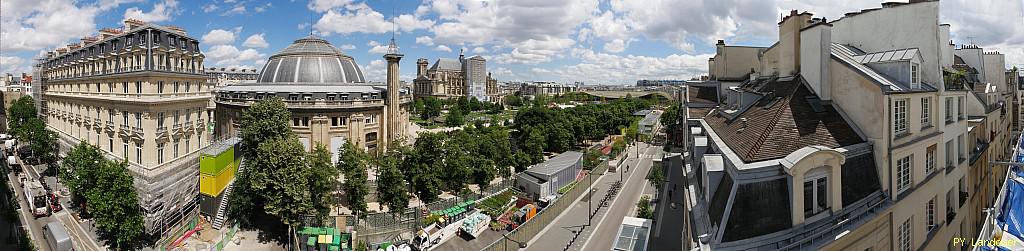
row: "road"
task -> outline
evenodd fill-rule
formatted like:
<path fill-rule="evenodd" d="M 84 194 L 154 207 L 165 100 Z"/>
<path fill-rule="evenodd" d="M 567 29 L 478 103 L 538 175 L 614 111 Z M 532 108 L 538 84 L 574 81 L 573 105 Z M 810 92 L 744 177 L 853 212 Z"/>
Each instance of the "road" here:
<path fill-rule="evenodd" d="M 659 146 L 652 146 L 640 143 L 642 150 L 638 165 L 631 165 L 629 172 L 635 172 L 639 175 L 631 175 L 623 185 L 622 189 L 610 205 L 610 210 L 597 223 L 594 229 L 594 234 L 587 239 L 583 246 L 582 250 L 611 250 L 618 233 L 623 218 L 627 216 L 635 216 L 630 214 L 641 196 L 645 187 L 647 187 L 646 175 L 652 166 L 652 161 L 651 157 L 660 154 L 661 150 Z"/>
<path fill-rule="evenodd" d="M 682 167 L 672 168 L 671 167 L 664 171 L 668 180 L 665 184 L 655 211 L 655 224 L 648 243 L 649 250 L 683 250 L 683 227 L 685 224 L 684 198 L 683 179 L 684 179 Z M 669 190 L 674 190 L 669 198 Z M 659 247 L 656 249 L 651 247 Z"/>
<path fill-rule="evenodd" d="M 658 151 L 658 147 L 650 147 L 640 142 L 643 156 L 649 157 L 637 159 L 635 147 L 627 148 L 629 155 L 618 170 L 624 173 L 609 173 L 595 180 L 592 188 L 596 191 L 591 195 L 584 193 L 576 203 L 568 208 L 530 241 L 526 250 L 556 250 L 560 249 L 579 250 L 592 250 L 583 248 L 586 242 L 596 230 L 604 231 L 604 228 L 594 228 L 602 223 L 617 221 L 614 231 L 611 235 L 616 234 L 622 217 L 630 210 L 630 205 L 634 205 L 640 196 L 630 196 L 636 199 L 622 198 L 622 192 L 639 194 L 646 182 L 645 178 L 651 164 L 649 158 L 651 152 Z M 624 179 L 623 190 L 609 201 L 609 206 L 602 207 L 598 205 L 608 192 L 610 185 L 620 180 L 620 175 Z M 587 214 L 592 202 L 597 213 L 588 226 Z M 572 239 L 576 232 L 581 232 L 574 242 Z M 590 180 L 584 180 L 579 184 L 589 184 Z M 631 167 L 628 172 L 624 172 L 626 165 Z M 616 217 L 615 215 L 619 215 L 617 219 L 608 219 Z M 642 164 L 637 169 L 637 163 Z"/>
<path fill-rule="evenodd" d="M 19 215 L 29 228 L 30 237 L 33 241 L 36 248 L 43 251 L 48 251 L 49 247 L 47 242 L 44 238 L 44 232 L 42 227 L 51 222 L 58 221 L 65 226 L 71 236 L 75 250 L 92 251 L 106 250 L 103 246 L 99 244 L 90 232 L 85 230 L 74 217 L 69 206 L 68 198 L 62 198 L 60 201 L 64 210 L 46 217 L 35 218 L 31 215 L 27 201 L 22 190 L 20 179 L 17 175 L 12 174 L 8 177 L 11 181 L 12 187 L 18 196 L 18 202 L 22 205 L 19 211 Z M 21 158 L 17 159 L 22 168 L 22 173 L 29 179 L 40 179 L 41 176 L 35 168 L 23 162 Z"/>

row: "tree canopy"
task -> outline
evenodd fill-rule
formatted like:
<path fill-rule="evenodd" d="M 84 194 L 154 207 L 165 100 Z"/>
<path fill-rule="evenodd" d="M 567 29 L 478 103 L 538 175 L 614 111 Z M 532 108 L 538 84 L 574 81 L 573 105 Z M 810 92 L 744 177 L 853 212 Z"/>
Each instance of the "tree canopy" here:
<path fill-rule="evenodd" d="M 366 172 L 368 156 L 359 148 L 347 141 L 338 149 L 338 160 L 335 166 L 344 174 L 345 180 L 342 186 L 349 204 L 349 209 L 356 214 L 361 214 L 367 212 L 367 206 L 365 200 L 365 196 L 369 193 L 367 183 L 368 176 Z"/>
<path fill-rule="evenodd" d="M 142 210 L 139 204 L 137 194 L 133 186 L 133 177 L 129 174 L 126 161 L 119 162 L 103 161 L 95 174 L 95 187 L 91 188 L 86 196 L 89 202 L 89 211 L 95 219 L 97 227 L 104 235 L 110 236 L 111 244 L 116 249 L 133 249 L 144 232 L 144 224 Z"/>
<path fill-rule="evenodd" d="M 312 152 L 308 152 L 289 127 L 291 115 L 284 103 L 278 98 L 260 100 L 243 112 L 241 124 L 243 151 L 245 159 L 243 170 L 236 178 L 235 189 L 230 198 L 230 215 L 245 226 L 253 226 L 255 218 L 262 215 L 272 216 L 287 226 L 297 226 L 304 215 L 326 216 L 333 204 L 331 196 L 337 187 L 331 184 L 337 179 L 338 172 L 330 162 L 330 153 L 324 146 L 317 146 Z"/>

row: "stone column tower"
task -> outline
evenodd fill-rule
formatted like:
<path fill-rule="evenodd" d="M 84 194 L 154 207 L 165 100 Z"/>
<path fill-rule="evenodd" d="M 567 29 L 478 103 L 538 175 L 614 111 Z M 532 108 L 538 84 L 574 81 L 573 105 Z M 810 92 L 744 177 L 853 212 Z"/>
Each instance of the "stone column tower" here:
<path fill-rule="evenodd" d="M 400 54 L 393 37 L 388 48 L 387 53 L 383 56 L 387 63 L 387 84 L 386 115 L 385 144 L 382 149 L 386 150 L 389 145 L 402 136 L 400 132 L 405 131 L 401 127 L 400 92 L 401 86 L 399 78 L 399 62 L 404 55 Z"/>

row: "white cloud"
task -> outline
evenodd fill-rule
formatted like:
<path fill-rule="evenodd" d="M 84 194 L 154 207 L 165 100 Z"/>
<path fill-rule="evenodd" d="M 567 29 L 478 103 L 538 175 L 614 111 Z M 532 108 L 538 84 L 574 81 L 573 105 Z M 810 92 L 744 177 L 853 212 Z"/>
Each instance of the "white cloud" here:
<path fill-rule="evenodd" d="M 307 7 L 311 10 L 313 10 L 319 13 L 325 12 L 332 9 L 339 7 L 343 7 L 352 4 L 353 0 L 313 0 L 308 3 Z"/>
<path fill-rule="evenodd" d="M 176 0 L 165 0 L 165 1 L 154 4 L 153 8 L 150 12 L 146 12 L 136 7 L 132 7 L 125 10 L 124 17 L 126 19 L 137 19 L 146 22 L 161 22 L 170 20 L 175 13 L 178 12 L 178 4 Z"/>
<path fill-rule="evenodd" d="M 209 48 L 205 53 L 208 62 L 212 62 L 211 66 L 223 66 L 248 65 L 255 67 L 257 65 L 261 65 L 262 63 L 257 64 L 267 56 L 251 48 L 243 50 L 240 50 L 236 47 L 231 45 L 217 45 Z"/>
<path fill-rule="evenodd" d="M 106 0 L 95 3 L 84 3 L 68 0 L 51 0 L 47 1 L 25 0 L 2 0 L 0 4 L 0 51 L 7 53 L 19 51 L 36 51 L 51 48 L 62 45 L 70 40 L 77 42 L 79 38 L 95 32 L 96 28 L 95 18 L 100 14 L 113 9 L 122 3 L 133 2 L 137 0 Z"/>
<path fill-rule="evenodd" d="M 346 50 L 353 50 L 357 48 L 355 45 L 351 44 L 342 44 L 338 46 L 339 49 Z"/>
<path fill-rule="evenodd" d="M 952 24 L 950 28 L 953 38 L 958 43 L 967 43 L 973 40 L 976 44 L 986 47 L 997 47 L 1007 54 L 1008 62 L 1011 55 L 1015 55 L 1014 49 L 1019 52 L 1024 46 L 1024 2 L 1016 0 L 974 1 L 951 0 L 940 2 L 940 22 Z M 1017 63 L 1022 63 L 1024 58 L 1015 57 Z"/>
<path fill-rule="evenodd" d="M 604 46 L 604 50 L 608 52 L 614 53 L 618 53 L 624 51 L 627 46 L 628 48 L 628 42 L 624 41 L 621 39 L 615 39 L 613 40 L 605 43 Z"/>
<path fill-rule="evenodd" d="M 382 44 L 374 40 L 370 40 L 367 44 L 370 48 L 367 52 L 374 54 L 383 54 L 387 53 L 387 46 L 388 45 Z"/>
<path fill-rule="evenodd" d="M 310 8 L 318 11 L 325 10 L 326 12 L 314 25 L 315 29 L 325 35 L 329 35 L 333 33 L 345 34 L 356 33 L 368 33 L 375 34 L 391 32 L 395 28 L 404 32 L 409 32 L 421 29 L 429 29 L 434 25 L 434 21 L 430 20 L 424 20 L 412 15 L 404 14 L 395 19 L 395 27 L 390 20 L 386 20 L 383 14 L 376 11 L 368 5 L 364 3 L 352 4 L 345 4 L 343 8 L 336 8 L 332 1 L 324 1 L 323 6 L 319 6 L 316 1 L 310 4 Z M 333 6 L 330 8 L 322 8 L 325 6 Z"/>
<path fill-rule="evenodd" d="M 430 46 L 434 44 L 432 38 L 428 36 L 419 36 L 421 37 L 416 37 L 415 42 L 417 44 L 421 44 L 425 45 Z"/>
<path fill-rule="evenodd" d="M 633 55 L 621 56 L 595 52 L 589 49 L 575 48 L 571 52 L 572 56 L 581 60 L 579 64 L 562 66 L 557 68 L 551 69 L 548 77 L 556 78 L 564 82 L 582 81 L 591 84 L 632 84 L 638 79 L 688 79 L 707 73 L 707 58 L 713 56 L 709 54 L 690 55 L 680 54 L 674 54 L 663 57 L 637 56 Z"/>
<path fill-rule="evenodd" d="M 486 49 L 482 47 L 477 47 L 472 50 L 473 53 L 480 54 L 488 52 L 487 49 Z"/>
<path fill-rule="evenodd" d="M 347 34 L 356 32 L 369 33 L 383 33 L 388 32 L 392 29 L 390 23 L 384 20 L 384 16 L 380 13 L 375 11 L 365 4 L 361 4 L 358 8 L 353 11 L 344 11 L 340 13 L 333 9 L 329 10 L 314 24 L 314 28 L 318 31 L 326 35 L 333 33 Z"/>
<path fill-rule="evenodd" d="M 403 14 L 398 16 L 395 21 L 397 28 L 404 32 L 408 32 L 420 29 L 428 29 L 432 27 L 436 22 L 432 20 L 428 20 L 420 19 L 415 16 L 407 14 Z"/>
<path fill-rule="evenodd" d="M 0 56 L 0 74 L 7 73 L 15 74 L 23 72 L 26 73 L 31 73 L 31 69 L 28 63 L 29 61 L 20 57 L 8 56 Z"/>
<path fill-rule="evenodd" d="M 208 32 L 207 34 L 203 35 L 201 40 L 204 44 L 211 45 L 224 45 L 233 43 L 235 39 L 235 34 L 234 32 L 221 29 L 215 29 Z"/>
<path fill-rule="evenodd" d="M 258 6 L 254 8 L 254 12 L 255 11 L 258 13 L 264 12 L 267 9 L 273 6 L 272 5 L 270 2 L 269 2 L 264 5 Z"/>
<path fill-rule="evenodd" d="M 433 49 L 434 51 L 451 52 L 452 52 L 452 49 L 449 47 L 445 45 L 439 45 Z"/>
<path fill-rule="evenodd" d="M 476 45 L 493 44 L 505 46 L 513 50 L 495 57 L 499 62 L 512 63 L 534 63 L 547 62 L 575 44 L 571 37 L 581 24 L 585 23 L 598 9 L 598 2 L 593 0 L 547 1 L 518 1 L 508 0 L 486 1 L 470 1 L 438 0 L 431 3 L 432 10 L 437 13 L 442 22 L 434 25 L 433 29 L 435 42 L 447 44 L 461 44 Z"/>
<path fill-rule="evenodd" d="M 713 44 L 715 40 L 736 37 L 772 37 L 776 35 L 779 9 L 775 1 L 731 0 L 671 1 L 639 1 L 611 0 L 609 9 L 622 19 L 612 16 L 609 24 L 622 23 L 632 32 L 638 33 L 649 39 L 661 40 L 685 52 L 693 52 L 695 42 L 700 43 Z M 607 29 L 595 29 L 595 33 L 608 36 L 616 35 L 608 32 L 620 29 L 621 25 L 606 26 Z M 595 28 L 604 27 L 596 24 Z M 826 8 L 836 8 L 834 5 Z M 824 2 L 820 5 L 829 5 Z"/>
<path fill-rule="evenodd" d="M 386 62 L 381 59 L 376 59 L 367 64 L 362 68 L 364 75 L 368 81 L 379 81 L 381 82 L 385 80 L 386 76 Z"/>
<path fill-rule="evenodd" d="M 215 4 L 211 3 L 203 6 L 201 8 L 204 13 L 209 13 L 214 11 L 218 9 L 220 7 Z"/>
<path fill-rule="evenodd" d="M 245 47 L 254 48 L 267 48 L 269 45 L 264 38 L 264 33 L 260 33 L 258 34 L 254 34 L 250 36 L 243 42 L 243 46 Z"/>
<path fill-rule="evenodd" d="M 226 16 L 238 14 L 245 14 L 247 11 L 247 7 L 245 6 L 245 2 L 240 2 L 242 3 L 238 3 L 235 5 L 229 10 L 221 14 L 222 16 Z"/>
<path fill-rule="evenodd" d="M 297 25 L 297 29 L 300 30 L 306 30 L 306 28 L 310 26 L 310 23 L 306 22 L 305 22 Z"/>

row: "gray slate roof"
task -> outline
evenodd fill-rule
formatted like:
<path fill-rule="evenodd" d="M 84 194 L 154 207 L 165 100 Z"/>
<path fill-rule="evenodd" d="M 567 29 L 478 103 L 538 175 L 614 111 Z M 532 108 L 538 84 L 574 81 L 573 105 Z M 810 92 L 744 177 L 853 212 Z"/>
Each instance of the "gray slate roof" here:
<path fill-rule="evenodd" d="M 532 174 L 542 176 L 551 176 L 581 160 L 583 153 L 574 151 L 567 151 L 556 156 L 544 162 L 529 167 L 526 171 Z"/>
<path fill-rule="evenodd" d="M 899 61 L 894 59 L 896 55 L 895 51 L 891 51 L 868 54 L 854 46 L 832 43 L 831 48 L 831 55 L 842 63 L 848 66 L 855 71 L 863 75 L 877 84 L 881 87 L 883 92 L 909 92 L 934 91 L 938 90 L 927 83 L 921 83 L 920 89 L 913 89 L 906 83 L 891 79 L 869 67 L 860 61 L 871 62 L 882 62 L 883 58 L 889 61 Z M 903 57 L 909 56 L 912 57 L 918 52 L 916 48 L 902 49 L 903 54 L 898 57 L 901 61 Z M 885 55 L 890 52 L 894 52 L 887 57 Z"/>
<path fill-rule="evenodd" d="M 463 65 L 459 61 L 455 59 L 445 58 L 440 58 L 429 68 L 432 70 L 446 70 L 461 71 Z"/>
<path fill-rule="evenodd" d="M 252 92 L 275 93 L 373 93 L 386 91 L 386 86 L 378 85 L 364 85 L 336 84 L 332 85 L 319 83 L 309 83 L 300 85 L 290 84 L 240 84 L 225 86 L 220 92 Z"/>

